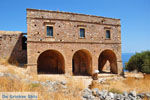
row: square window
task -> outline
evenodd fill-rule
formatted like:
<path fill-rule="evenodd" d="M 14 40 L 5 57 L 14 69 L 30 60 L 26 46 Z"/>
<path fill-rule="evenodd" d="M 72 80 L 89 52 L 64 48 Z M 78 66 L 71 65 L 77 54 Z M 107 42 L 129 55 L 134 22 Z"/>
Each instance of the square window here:
<path fill-rule="evenodd" d="M 51 26 L 47 26 L 47 36 L 49 36 L 53 37 L 53 27 Z"/>
<path fill-rule="evenodd" d="M 84 28 L 80 28 L 80 37 L 83 38 L 85 37 L 85 29 Z"/>
<path fill-rule="evenodd" d="M 110 39 L 110 30 L 106 30 L 106 39 Z"/>

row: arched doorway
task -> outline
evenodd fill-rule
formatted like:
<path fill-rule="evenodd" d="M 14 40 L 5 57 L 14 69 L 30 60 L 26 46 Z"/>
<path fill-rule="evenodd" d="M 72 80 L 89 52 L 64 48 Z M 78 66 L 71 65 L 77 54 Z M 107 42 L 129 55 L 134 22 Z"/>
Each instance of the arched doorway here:
<path fill-rule="evenodd" d="M 111 50 L 104 50 L 100 55 L 98 61 L 98 68 L 101 73 L 104 72 L 107 72 L 105 71 L 103 70 L 106 69 L 108 70 L 109 68 L 109 72 L 107 71 L 109 73 L 112 73 L 117 74 L 118 73 L 117 66 L 117 59 L 115 53 Z"/>
<path fill-rule="evenodd" d="M 47 50 L 40 54 L 37 62 L 37 66 L 38 74 L 61 74 L 65 73 L 65 66 L 64 59 L 61 53 L 55 50 Z"/>
<path fill-rule="evenodd" d="M 74 75 L 91 75 L 92 71 L 91 73 L 92 69 L 92 58 L 90 54 L 87 50 L 79 50 L 75 52 L 73 56 L 72 63 L 72 68 L 73 66 L 72 70 Z"/>

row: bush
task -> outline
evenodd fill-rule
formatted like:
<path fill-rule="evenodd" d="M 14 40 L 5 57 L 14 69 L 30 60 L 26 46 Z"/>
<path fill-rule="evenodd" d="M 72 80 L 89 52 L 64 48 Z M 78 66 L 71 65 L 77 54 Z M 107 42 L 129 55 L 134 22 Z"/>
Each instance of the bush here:
<path fill-rule="evenodd" d="M 146 59 L 145 58 L 144 64 L 142 66 L 142 70 L 141 71 L 145 73 L 150 74 L 150 57 Z"/>
<path fill-rule="evenodd" d="M 129 71 L 132 71 L 137 70 L 138 72 L 149 73 L 150 73 L 150 51 L 144 51 L 146 52 L 137 53 L 130 58 L 128 63 L 126 63 L 125 69 Z"/>

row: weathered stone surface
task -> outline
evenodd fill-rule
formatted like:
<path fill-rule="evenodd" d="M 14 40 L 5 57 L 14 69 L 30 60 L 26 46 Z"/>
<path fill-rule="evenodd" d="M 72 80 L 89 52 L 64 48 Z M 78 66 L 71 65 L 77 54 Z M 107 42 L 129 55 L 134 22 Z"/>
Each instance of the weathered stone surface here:
<path fill-rule="evenodd" d="M 145 95 L 149 98 L 150 98 L 150 93 L 146 93 Z"/>
<path fill-rule="evenodd" d="M 99 92 L 98 94 L 99 90 L 98 88 L 94 88 L 93 90 L 92 88 L 92 94 L 95 96 L 99 96 Z"/>
<path fill-rule="evenodd" d="M 27 9 L 27 24 L 28 46 L 28 70 L 33 69 L 34 69 L 35 74 L 39 68 L 40 62 L 39 58 L 41 54 L 48 50 L 51 50 L 56 51 L 52 54 L 56 54 L 62 56 L 56 58 L 60 61 L 59 62 L 55 61 L 50 61 L 54 64 L 52 65 L 56 67 L 51 69 L 51 70 L 55 70 L 55 72 L 58 73 L 68 74 L 73 75 L 71 74 L 88 75 L 92 75 L 93 71 L 98 69 L 102 70 L 103 67 L 108 65 L 105 65 L 106 60 L 111 60 L 111 62 L 108 67 L 111 66 L 110 70 L 112 73 L 116 73 L 120 74 L 122 70 L 121 49 L 121 34 L 120 21 L 119 19 L 115 19 L 95 16 L 80 14 L 71 13 L 63 12 L 49 11 L 33 9 Z M 46 34 L 46 30 L 47 26 L 52 26 L 53 28 L 53 37 L 48 37 Z M 85 38 L 80 38 L 80 28 L 84 28 L 85 30 Z M 105 31 L 110 29 L 111 33 L 111 37 L 110 39 L 106 39 L 106 35 Z M 44 65 L 45 71 L 47 71 L 46 65 Z M 55 63 L 59 63 L 57 67 L 55 65 Z M 47 61 L 47 59 L 45 59 L 41 62 Z M 54 69 L 59 69 L 59 71 L 57 71 Z M 101 57 L 100 56 L 99 58 L 100 54 L 102 54 Z M 103 56 L 105 56 L 105 60 Z M 49 72 L 52 74 L 53 72 Z"/>
<path fill-rule="evenodd" d="M 127 97 L 128 95 L 128 93 L 127 92 L 123 92 L 123 96 Z"/>
<path fill-rule="evenodd" d="M 4 76 L 7 77 L 12 78 L 10 79 L 15 79 L 20 80 L 21 79 L 18 75 L 9 73 L 4 73 Z"/>
<path fill-rule="evenodd" d="M 134 97 L 136 97 L 136 91 L 132 91 L 128 94 Z"/>
<path fill-rule="evenodd" d="M 137 98 L 138 97 L 143 99 L 145 95 L 144 93 L 139 93 L 141 94 L 137 94 Z"/>
<path fill-rule="evenodd" d="M 59 82 L 63 85 L 66 85 L 67 82 L 63 80 L 64 81 Z"/>
<path fill-rule="evenodd" d="M 27 50 L 23 50 L 22 45 L 22 38 L 23 32 L 5 31 L 0 31 L 0 53 L 2 58 L 8 58 L 10 62 L 14 59 L 20 63 L 28 63 L 27 73 L 31 73 L 34 74 L 38 73 L 49 74 L 57 74 L 92 75 L 94 70 L 98 70 L 102 73 L 106 66 L 108 70 L 109 69 L 111 73 L 119 74 L 122 72 L 121 47 L 121 30 L 120 19 L 108 18 L 105 17 L 88 15 L 72 13 L 64 12 L 52 11 L 32 9 L 27 9 L 27 30 L 28 30 L 27 34 L 28 38 L 27 43 Z M 53 37 L 47 36 L 47 26 L 53 27 Z M 85 30 L 85 37 L 83 38 L 80 37 L 80 30 L 81 28 Z M 110 38 L 106 38 L 106 31 L 110 30 Z M 109 63 L 105 63 L 109 61 Z"/>
<path fill-rule="evenodd" d="M 114 100 L 114 94 L 111 92 L 109 92 L 108 94 L 112 100 L 113 98 Z"/>
<path fill-rule="evenodd" d="M 92 98 L 93 96 L 94 100 L 97 100 L 98 97 L 100 100 L 144 100 L 142 99 L 146 96 L 148 99 L 150 97 L 150 93 L 144 93 L 136 94 L 136 91 L 132 91 L 128 93 L 126 92 L 124 92 L 123 94 L 119 94 L 106 91 L 108 90 L 103 90 L 101 91 L 97 89 L 99 88 L 95 88 L 91 90 L 89 89 L 87 89 L 83 90 L 85 94 L 81 96 L 83 96 L 83 98 L 87 98 L 84 100 L 91 100 L 91 96 Z M 92 94 L 91 92 L 92 90 Z"/>
<path fill-rule="evenodd" d="M 13 63 L 13 61 L 16 61 L 20 64 L 26 64 L 27 62 L 27 50 L 23 50 L 22 47 L 22 36 L 23 36 L 22 32 L 16 31 L 0 31 L 0 58 L 7 59 L 8 59 L 8 60 L 9 63 Z"/>
<path fill-rule="evenodd" d="M 84 89 L 82 93 L 83 97 L 84 98 L 88 99 L 89 98 L 92 96 L 92 91 L 90 89 L 86 88 L 87 89 Z"/>
<path fill-rule="evenodd" d="M 97 81 L 99 81 L 99 83 L 103 83 L 107 80 L 105 78 L 101 78 Z"/>
<path fill-rule="evenodd" d="M 32 84 L 39 84 L 41 82 L 37 81 L 32 81 Z"/>

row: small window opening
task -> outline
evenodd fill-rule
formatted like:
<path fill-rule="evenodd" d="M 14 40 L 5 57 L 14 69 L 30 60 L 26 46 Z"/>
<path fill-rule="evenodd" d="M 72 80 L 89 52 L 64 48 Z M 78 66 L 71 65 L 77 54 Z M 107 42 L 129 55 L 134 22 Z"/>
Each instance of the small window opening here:
<path fill-rule="evenodd" d="M 27 50 L 27 38 L 28 37 L 24 36 L 22 38 L 22 50 Z"/>
<path fill-rule="evenodd" d="M 85 29 L 84 28 L 80 28 L 80 37 L 83 38 L 85 37 Z"/>
<path fill-rule="evenodd" d="M 110 30 L 106 30 L 106 39 L 110 39 Z"/>
<path fill-rule="evenodd" d="M 53 37 L 53 27 L 51 26 L 47 26 L 47 36 L 49 36 Z"/>

